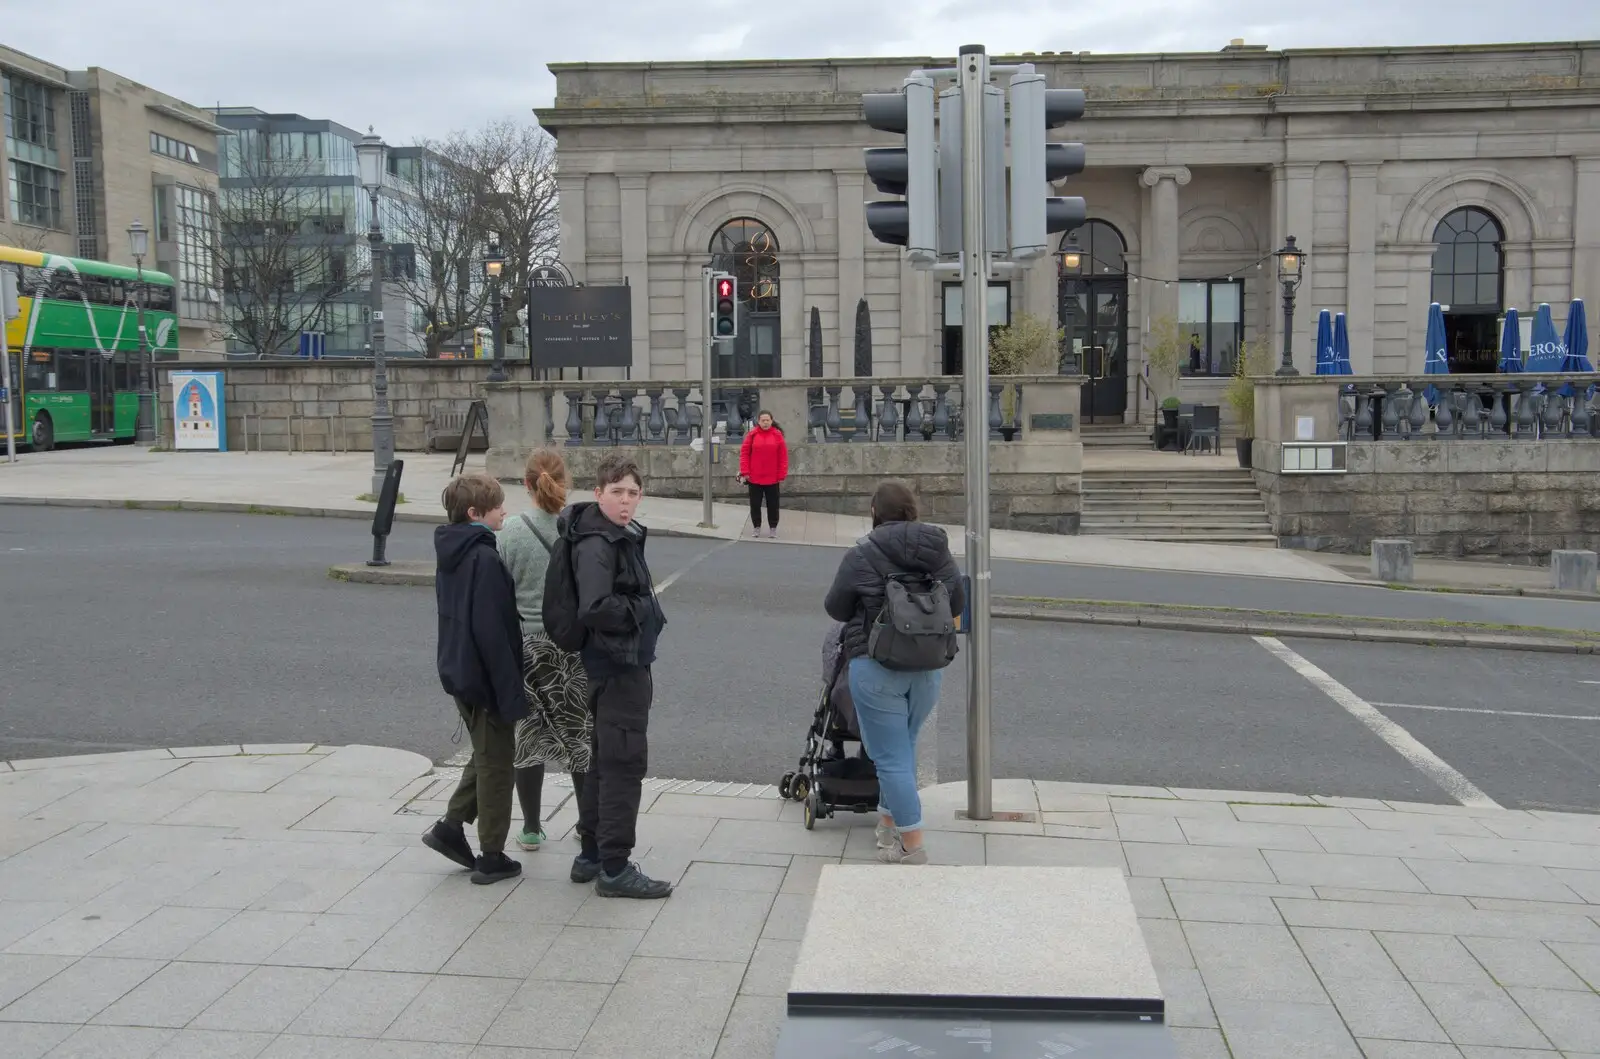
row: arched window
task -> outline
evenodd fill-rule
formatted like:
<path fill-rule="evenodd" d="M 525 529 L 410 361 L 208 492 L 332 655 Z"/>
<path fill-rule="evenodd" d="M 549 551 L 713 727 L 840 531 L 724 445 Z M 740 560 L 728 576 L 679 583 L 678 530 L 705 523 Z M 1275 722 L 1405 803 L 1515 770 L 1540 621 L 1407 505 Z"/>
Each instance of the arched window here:
<path fill-rule="evenodd" d="M 1462 207 L 1447 214 L 1435 228 L 1431 292 L 1432 300 L 1444 306 L 1448 356 L 1451 372 L 1493 372 L 1498 362 L 1499 326 L 1503 293 L 1503 227 L 1490 213 L 1478 207 Z"/>
<path fill-rule="evenodd" d="M 737 278 L 739 294 L 746 301 L 748 311 L 754 313 L 774 313 L 778 312 L 779 280 L 778 242 L 770 228 L 759 221 L 749 218 L 738 218 L 725 223 L 712 237 L 710 248 L 716 267 L 733 272 Z"/>
<path fill-rule="evenodd" d="M 1448 306 L 1452 312 L 1498 314 L 1501 308 L 1503 257 L 1501 247 L 1503 232 L 1497 220 L 1487 212 L 1477 207 L 1462 207 L 1446 215 L 1434 231 L 1435 247 L 1432 277 L 1432 300 Z"/>
<path fill-rule="evenodd" d="M 1090 220 L 1079 228 L 1064 233 L 1060 245 L 1061 252 L 1075 247 L 1080 256 L 1075 269 L 1064 259 L 1058 259 L 1062 274 L 1087 277 L 1101 275 L 1121 275 L 1126 273 L 1126 243 L 1118 229 L 1106 221 Z"/>

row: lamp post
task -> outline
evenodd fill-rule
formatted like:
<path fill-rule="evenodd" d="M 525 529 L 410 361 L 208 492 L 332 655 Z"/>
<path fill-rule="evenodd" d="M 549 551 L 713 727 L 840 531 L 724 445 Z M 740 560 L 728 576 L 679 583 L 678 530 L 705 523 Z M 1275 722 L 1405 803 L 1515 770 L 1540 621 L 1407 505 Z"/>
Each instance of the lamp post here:
<path fill-rule="evenodd" d="M 153 378 L 153 357 L 148 343 L 145 316 L 147 298 L 142 271 L 142 261 L 149 251 L 149 232 L 137 218 L 127 227 L 130 251 L 136 262 L 138 358 L 139 370 L 135 438 L 135 444 L 145 446 L 155 444 L 155 395 L 152 388 Z"/>
<path fill-rule="evenodd" d="M 1058 359 L 1058 370 L 1063 370 L 1070 350 L 1071 352 L 1074 374 L 1083 374 L 1083 366 L 1081 358 L 1072 347 L 1076 325 L 1074 314 L 1076 295 L 1063 299 L 1063 334 L 1061 355 Z M 1059 255 L 1060 271 L 1062 275 L 1075 275 L 1081 272 L 1083 261 L 1083 252 L 1076 244 L 1075 240 L 1071 240 L 1061 247 Z"/>
<path fill-rule="evenodd" d="M 1295 376 L 1300 374 L 1294 366 L 1292 356 L 1292 332 L 1295 296 L 1302 279 L 1304 253 L 1296 246 L 1296 236 L 1287 236 L 1285 245 L 1274 253 L 1278 264 L 1278 277 L 1282 287 L 1284 320 L 1283 347 L 1281 364 L 1274 374 L 1278 376 Z"/>
<path fill-rule="evenodd" d="M 492 383 L 503 382 L 507 379 L 504 367 L 504 350 L 501 320 L 502 311 L 500 285 L 505 259 L 498 242 L 498 235 L 491 233 L 489 246 L 483 261 L 484 272 L 489 288 L 492 336 L 492 366 L 487 380 Z"/>
<path fill-rule="evenodd" d="M 371 261 L 371 343 L 373 362 L 373 409 L 371 417 L 374 466 L 371 491 L 374 498 L 381 494 L 387 471 L 394 458 L 393 417 L 389 406 L 383 316 L 383 239 L 379 219 L 379 198 L 387 163 L 387 144 L 368 127 L 370 132 L 355 145 L 361 184 L 369 195 L 371 215 L 368 235 Z"/>

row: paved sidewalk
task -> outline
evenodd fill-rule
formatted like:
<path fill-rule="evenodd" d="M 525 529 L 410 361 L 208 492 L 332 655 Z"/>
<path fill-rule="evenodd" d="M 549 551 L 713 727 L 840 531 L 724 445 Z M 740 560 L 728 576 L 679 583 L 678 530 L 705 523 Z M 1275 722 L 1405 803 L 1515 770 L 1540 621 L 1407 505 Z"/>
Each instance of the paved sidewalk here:
<path fill-rule="evenodd" d="M 834 818 L 809 833 L 771 788 L 651 781 L 640 829 L 644 866 L 680 883 L 667 902 L 605 901 L 566 880 L 573 812 L 559 778 L 550 793 L 549 847 L 524 857 L 520 881 L 480 888 L 416 840 L 453 785 L 454 775 L 401 750 L 304 746 L 196 748 L 0 765 L 0 1050 L 10 1059 L 44 1056 L 481 1059 L 754 1059 L 771 1055 L 784 1012 L 784 997 L 821 865 L 872 856 L 870 818 Z M 946 863 L 1112 865 L 1126 871 L 1168 1004 L 1168 1021 L 1185 1059 L 1594 1059 L 1600 1041 L 1600 817 L 1254 793 L 1005 781 L 996 782 L 996 808 L 1036 813 L 1037 824 L 957 821 L 965 790 L 949 784 L 926 791 L 933 859 Z"/>

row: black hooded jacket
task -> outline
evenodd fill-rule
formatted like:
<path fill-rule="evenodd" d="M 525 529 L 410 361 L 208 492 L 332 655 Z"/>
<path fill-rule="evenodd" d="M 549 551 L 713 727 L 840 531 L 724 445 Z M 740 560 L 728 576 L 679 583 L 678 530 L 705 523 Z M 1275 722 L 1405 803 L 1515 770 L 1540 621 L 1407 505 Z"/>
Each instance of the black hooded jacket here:
<path fill-rule="evenodd" d="M 922 522 L 888 522 L 876 527 L 845 554 L 823 604 L 832 619 L 846 623 L 841 638 L 844 654 L 850 659 L 867 656 L 868 630 L 883 607 L 888 574 L 896 573 L 928 574 L 948 586 L 952 611 L 959 616 L 967 604 L 962 582 L 943 528 Z"/>
<path fill-rule="evenodd" d="M 648 529 L 636 521 L 622 527 L 607 519 L 593 500 L 570 505 L 558 518 L 558 531 L 572 543 L 572 558 L 581 622 L 589 634 L 580 654 L 587 673 L 595 678 L 610 675 L 624 669 L 649 666 L 655 661 L 657 640 L 667 621 L 655 594 L 644 552 Z"/>
<path fill-rule="evenodd" d="M 438 620 L 437 665 L 443 691 L 476 707 L 490 709 L 506 722 L 518 721 L 529 714 L 523 683 L 522 637 L 513 581 L 498 554 L 494 532 L 479 523 L 459 523 L 436 527 L 434 535 L 437 562 L 436 593 Z"/>

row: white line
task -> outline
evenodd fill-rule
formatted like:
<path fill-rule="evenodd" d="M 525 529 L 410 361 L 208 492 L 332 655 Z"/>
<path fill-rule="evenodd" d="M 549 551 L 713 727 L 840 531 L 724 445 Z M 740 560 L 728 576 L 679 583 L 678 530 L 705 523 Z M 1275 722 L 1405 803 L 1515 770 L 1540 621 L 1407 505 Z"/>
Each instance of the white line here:
<path fill-rule="evenodd" d="M 1600 721 L 1600 715 L 1575 715 L 1540 712 L 1484 709 L 1401 703 L 1373 703 L 1376 708 L 1388 709 L 1417 710 L 1535 718 L 1567 720 Z"/>
<path fill-rule="evenodd" d="M 1500 809 L 1498 804 L 1463 775 L 1446 763 L 1407 731 L 1321 669 L 1273 637 L 1256 635 L 1255 641 L 1298 673 L 1370 729 L 1410 763 L 1462 805 Z"/>
<path fill-rule="evenodd" d="M 685 574 L 709 557 L 739 541 L 736 539 L 723 542 L 698 556 L 682 567 L 670 574 L 664 579 L 653 587 L 653 591 L 658 595 L 663 593 Z"/>

